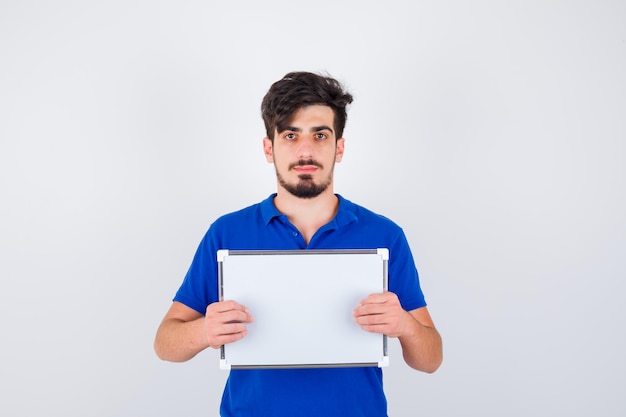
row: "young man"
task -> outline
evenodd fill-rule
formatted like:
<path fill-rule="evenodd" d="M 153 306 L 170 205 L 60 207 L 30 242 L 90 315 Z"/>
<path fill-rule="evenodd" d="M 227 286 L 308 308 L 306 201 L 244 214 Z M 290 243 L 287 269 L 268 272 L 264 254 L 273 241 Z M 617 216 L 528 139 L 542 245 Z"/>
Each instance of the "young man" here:
<path fill-rule="evenodd" d="M 216 252 L 220 249 L 257 249 L 261 250 L 314 249 L 367 249 L 384 247 L 389 249 L 388 276 L 388 292 L 370 295 L 354 307 L 353 317 L 363 331 L 381 333 L 400 340 L 404 359 L 411 368 L 433 373 L 442 362 L 442 342 L 426 307 L 413 258 L 402 229 L 390 220 L 353 203 L 333 192 L 333 165 L 341 160 L 344 153 L 343 131 L 346 121 L 346 106 L 352 102 L 352 98 L 335 79 L 305 72 L 293 72 L 273 84 L 263 100 L 262 111 L 267 137 L 262 140 L 267 162 L 275 164 L 278 191 L 262 202 L 223 216 L 213 223 L 201 242 L 186 276 L 157 332 L 154 349 L 161 360 L 186 361 L 208 347 L 216 348 L 242 339 L 247 333 L 246 325 L 254 320 L 254 312 L 233 300 L 219 301 Z M 343 416 L 387 416 L 387 404 L 383 389 L 381 369 L 376 367 L 281 369 L 231 370 L 223 395 L 220 412 L 222 417 L 275 416 Z"/>

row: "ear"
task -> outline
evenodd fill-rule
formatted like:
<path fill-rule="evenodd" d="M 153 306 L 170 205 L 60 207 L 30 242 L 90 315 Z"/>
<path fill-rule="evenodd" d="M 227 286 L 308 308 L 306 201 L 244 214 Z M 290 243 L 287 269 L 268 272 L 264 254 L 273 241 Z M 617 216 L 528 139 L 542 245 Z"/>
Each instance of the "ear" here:
<path fill-rule="evenodd" d="M 345 143 L 345 139 L 343 138 L 338 138 L 336 144 L 336 153 L 335 162 L 341 162 L 344 152 Z"/>
<path fill-rule="evenodd" d="M 274 162 L 273 157 L 273 148 L 272 141 L 267 137 L 266 136 L 263 140 L 263 147 L 265 156 L 268 163 L 272 163 Z"/>

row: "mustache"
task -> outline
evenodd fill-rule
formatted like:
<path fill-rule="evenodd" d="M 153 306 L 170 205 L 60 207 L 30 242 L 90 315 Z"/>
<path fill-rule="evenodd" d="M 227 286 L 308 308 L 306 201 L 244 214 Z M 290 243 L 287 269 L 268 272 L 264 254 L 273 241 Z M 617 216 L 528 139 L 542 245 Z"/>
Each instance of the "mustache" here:
<path fill-rule="evenodd" d="M 305 165 L 311 166 L 315 166 L 319 168 L 323 168 L 322 164 L 312 159 L 308 159 L 306 160 L 302 159 L 298 161 L 289 165 L 289 169 L 291 169 L 297 166 L 307 166 Z"/>

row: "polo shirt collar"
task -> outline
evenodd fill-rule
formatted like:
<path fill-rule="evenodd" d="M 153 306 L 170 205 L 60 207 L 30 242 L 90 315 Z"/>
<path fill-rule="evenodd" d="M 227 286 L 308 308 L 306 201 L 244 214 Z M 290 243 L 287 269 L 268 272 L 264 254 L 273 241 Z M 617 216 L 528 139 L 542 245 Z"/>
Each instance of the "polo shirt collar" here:
<path fill-rule="evenodd" d="M 354 204 L 337 193 L 336 195 L 339 201 L 338 211 L 334 218 L 329 222 L 328 226 L 333 226 L 336 228 L 342 227 L 350 223 L 358 221 L 358 218 L 356 214 L 356 208 Z M 277 194 L 273 193 L 266 199 L 261 202 L 261 214 L 264 222 L 267 226 L 275 217 L 287 217 L 277 210 L 273 202 L 273 201 Z"/>
<path fill-rule="evenodd" d="M 280 217 L 285 215 L 278 211 L 273 203 L 274 198 L 276 197 L 277 193 L 273 193 L 266 199 L 262 201 L 260 205 L 261 209 L 261 215 L 266 226 L 276 217 Z"/>
<path fill-rule="evenodd" d="M 339 200 L 339 204 L 337 213 L 333 220 L 331 220 L 330 224 L 335 224 L 336 228 L 340 228 L 345 226 L 353 222 L 358 222 L 358 218 L 356 214 L 356 206 L 350 201 L 343 198 L 340 194 L 336 194 Z"/>

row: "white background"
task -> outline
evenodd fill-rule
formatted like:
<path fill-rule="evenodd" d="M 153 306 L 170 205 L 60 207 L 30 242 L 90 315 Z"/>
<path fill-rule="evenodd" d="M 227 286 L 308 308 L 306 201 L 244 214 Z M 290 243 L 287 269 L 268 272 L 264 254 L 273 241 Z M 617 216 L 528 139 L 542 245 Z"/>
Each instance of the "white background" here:
<path fill-rule="evenodd" d="M 626 4 L 622 1 L 324 1 L 301 3 L 290 1 L 4 1 L 0 2 L 0 358 L 1 416 L 215 416 L 226 374 L 218 366 L 218 351 L 208 350 L 183 365 L 158 361 L 151 347 L 155 331 L 183 277 L 202 235 L 217 216 L 259 201 L 275 190 L 273 167 L 263 160 L 260 102 L 269 85 L 291 70 L 325 71 L 346 84 L 356 98 L 349 112 L 345 159 L 336 168 L 336 192 L 395 220 L 404 228 L 414 251 L 430 310 L 444 340 L 445 361 L 433 376 L 411 371 L 402 362 L 397 341 L 391 340 L 391 364 L 384 372 L 391 416 L 624 416 L 626 375 L 623 298 L 626 274 Z"/>

